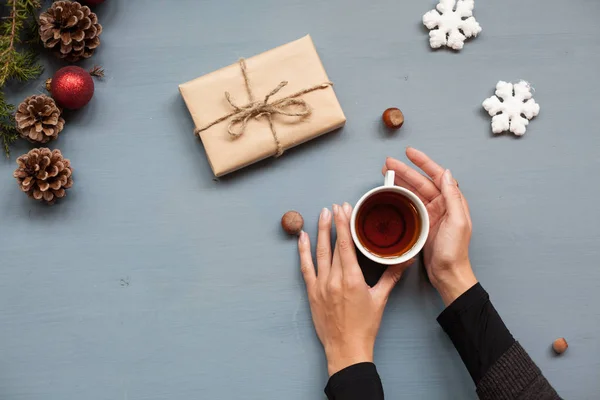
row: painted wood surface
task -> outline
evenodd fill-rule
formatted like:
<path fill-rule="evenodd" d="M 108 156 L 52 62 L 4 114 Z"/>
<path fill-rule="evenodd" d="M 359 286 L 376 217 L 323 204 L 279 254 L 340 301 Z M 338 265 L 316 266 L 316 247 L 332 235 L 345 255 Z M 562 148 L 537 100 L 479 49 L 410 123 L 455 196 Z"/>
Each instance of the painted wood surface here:
<path fill-rule="evenodd" d="M 596 399 L 600 392 L 600 289 L 600 246 L 598 94 L 600 90 L 600 3 L 596 0 L 529 0 L 479 1 L 474 12 L 484 31 L 460 52 L 431 50 L 420 17 L 435 5 L 433 1 L 287 0 L 110 0 L 96 8 L 105 29 L 97 56 L 82 66 L 103 65 L 108 72 L 87 109 L 69 115 L 66 129 L 52 146 L 61 149 L 75 167 L 75 185 L 66 200 L 53 207 L 40 206 L 20 193 L 12 175 L 15 157 L 31 148 L 21 142 L 10 160 L 0 161 L 0 398 L 12 400 L 119 399 L 320 399 L 327 376 L 321 348 L 315 336 L 298 267 L 295 242 L 280 232 L 279 219 L 287 209 L 297 209 L 305 215 L 307 232 L 315 236 L 318 211 L 334 202 L 356 201 L 364 191 L 383 182 L 380 173 L 386 155 L 402 158 L 407 144 L 423 150 L 452 170 L 470 202 L 474 224 L 471 258 L 477 274 L 510 328 L 565 399 Z M 299 147 L 277 160 L 269 160 L 218 181 L 213 180 L 201 143 L 192 136 L 193 125 L 177 89 L 178 84 L 304 35 L 311 33 L 349 121 L 343 130 Z M 389 302 L 376 348 L 376 359 L 389 399 L 475 399 L 473 385 L 456 352 L 435 321 L 443 304 L 415 266 L 408 272 Z M 530 80 L 542 111 L 521 140 L 508 136 L 493 137 L 481 102 L 492 94 L 497 80 Z M 406 125 L 392 136 L 381 127 L 380 112 L 393 105 L 404 110 Z M 14 102 L 43 91 L 43 77 L 33 83 L 9 88 Z M 571 347 L 560 359 L 551 355 L 550 344 L 559 336 L 566 337 Z M 47 71 L 54 71 L 61 63 L 46 56 Z"/>

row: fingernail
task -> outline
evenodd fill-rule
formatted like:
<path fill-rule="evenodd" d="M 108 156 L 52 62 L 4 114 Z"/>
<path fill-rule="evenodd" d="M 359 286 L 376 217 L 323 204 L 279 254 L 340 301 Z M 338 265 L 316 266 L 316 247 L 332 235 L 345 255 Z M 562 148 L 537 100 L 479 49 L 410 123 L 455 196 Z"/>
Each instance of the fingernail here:
<path fill-rule="evenodd" d="M 299 236 L 299 240 L 301 243 L 305 243 L 307 240 L 307 236 L 306 232 L 302 231 L 301 231 Z"/>
<path fill-rule="evenodd" d="M 333 204 L 333 207 L 332 205 L 334 215 L 337 216 L 337 215 L 339 211 L 339 206 L 337 204 Z"/>
<path fill-rule="evenodd" d="M 344 202 L 343 205 L 344 212 L 347 214 L 350 214 L 352 212 L 352 208 L 350 204 L 346 202 Z"/>
<path fill-rule="evenodd" d="M 449 184 L 453 185 L 454 183 L 454 181 L 451 173 L 449 169 L 448 168 L 445 172 L 444 177 L 446 183 Z"/>
<path fill-rule="evenodd" d="M 320 215 L 320 219 L 323 221 L 327 221 L 330 217 L 330 212 L 327 208 L 323 208 L 321 213 Z"/>

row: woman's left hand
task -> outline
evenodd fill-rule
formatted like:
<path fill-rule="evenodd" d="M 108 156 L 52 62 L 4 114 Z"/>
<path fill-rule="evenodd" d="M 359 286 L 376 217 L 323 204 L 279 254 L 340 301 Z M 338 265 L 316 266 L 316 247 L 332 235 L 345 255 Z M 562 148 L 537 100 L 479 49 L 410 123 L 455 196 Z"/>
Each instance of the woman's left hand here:
<path fill-rule="evenodd" d="M 332 216 L 329 210 L 323 209 L 319 221 L 317 245 L 317 259 L 318 275 L 315 269 L 311 252 L 310 241 L 307 232 L 301 232 L 299 240 L 299 249 L 301 269 L 306 285 L 313 321 L 319 338 L 324 347 L 328 363 L 329 376 L 348 366 L 362 362 L 372 362 L 374 345 L 386 303 L 393 288 L 409 264 L 388 267 L 375 287 L 369 287 L 365 281 L 358 262 L 350 230 L 350 217 L 353 209 L 347 202 L 343 206 L 333 205 L 333 213 L 337 230 L 337 241 L 333 253 L 331 247 L 331 238 Z"/>

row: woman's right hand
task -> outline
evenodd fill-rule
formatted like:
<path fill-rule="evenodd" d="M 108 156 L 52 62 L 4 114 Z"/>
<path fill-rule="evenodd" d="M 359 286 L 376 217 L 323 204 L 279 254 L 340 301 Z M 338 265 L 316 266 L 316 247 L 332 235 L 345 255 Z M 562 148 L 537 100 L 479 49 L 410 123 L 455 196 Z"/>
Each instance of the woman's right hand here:
<path fill-rule="evenodd" d="M 470 264 L 468 252 L 472 226 L 468 204 L 458 187 L 458 183 L 453 178 L 449 170 L 445 170 L 423 153 L 413 148 L 407 148 L 406 153 L 409 159 L 429 176 L 428 178 L 404 163 L 392 158 L 388 158 L 382 172 L 389 170 L 395 170 L 395 184 L 404 187 L 413 192 L 425 203 L 430 219 L 430 233 L 424 249 L 424 262 L 430 281 L 440 294 L 446 306 L 450 304 L 477 282 Z"/>

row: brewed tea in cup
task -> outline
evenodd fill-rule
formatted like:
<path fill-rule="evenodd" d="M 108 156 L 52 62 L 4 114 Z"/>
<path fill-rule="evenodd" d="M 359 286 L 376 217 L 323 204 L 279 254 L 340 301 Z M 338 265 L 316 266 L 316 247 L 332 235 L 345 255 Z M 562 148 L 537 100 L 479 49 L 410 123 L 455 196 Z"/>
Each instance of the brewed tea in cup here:
<path fill-rule="evenodd" d="M 360 251 L 368 258 L 378 263 L 388 265 L 399 264 L 407 261 L 416 256 L 421 250 L 426 242 L 429 231 L 429 218 L 425 206 L 416 194 L 404 188 L 394 185 L 395 171 L 387 171 L 383 185 L 368 192 L 358 201 L 354 208 L 351 219 L 351 229 L 353 240 Z"/>

